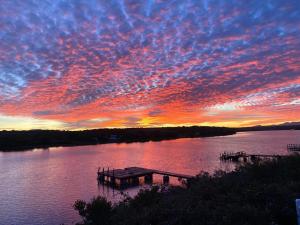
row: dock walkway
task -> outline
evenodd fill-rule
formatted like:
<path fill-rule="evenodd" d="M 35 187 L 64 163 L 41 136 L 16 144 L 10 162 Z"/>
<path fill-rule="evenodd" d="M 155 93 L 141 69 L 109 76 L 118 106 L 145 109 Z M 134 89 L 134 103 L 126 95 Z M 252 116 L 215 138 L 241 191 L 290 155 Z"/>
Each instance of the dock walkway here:
<path fill-rule="evenodd" d="M 236 162 L 241 160 L 241 159 L 245 162 L 250 161 L 248 160 L 255 161 L 253 160 L 268 159 L 279 158 L 283 156 L 281 155 L 261 154 L 248 154 L 242 151 L 240 152 L 235 152 L 237 153 L 231 152 L 225 152 L 221 154 L 220 155 L 220 160 L 223 161 L 234 161 Z"/>
<path fill-rule="evenodd" d="M 194 176 L 182 174 L 169 172 L 157 170 L 151 170 L 155 173 L 154 174 L 166 175 L 167 176 L 174 177 L 182 179 L 192 179 Z"/>

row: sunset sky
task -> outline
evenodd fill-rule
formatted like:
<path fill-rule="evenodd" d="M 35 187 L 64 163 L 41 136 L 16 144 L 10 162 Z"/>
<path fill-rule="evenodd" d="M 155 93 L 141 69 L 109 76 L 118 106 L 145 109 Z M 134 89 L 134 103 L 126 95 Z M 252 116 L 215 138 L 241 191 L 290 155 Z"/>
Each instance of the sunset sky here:
<path fill-rule="evenodd" d="M 0 6 L 0 129 L 86 129 L 108 127 L 134 127 L 207 125 L 236 127 L 263 124 L 275 124 L 290 121 L 300 121 L 300 0 L 294 0 L 202 0 L 169 1 L 165 0 L 101 0 L 72 1 L 52 0 L 2 0 Z"/>

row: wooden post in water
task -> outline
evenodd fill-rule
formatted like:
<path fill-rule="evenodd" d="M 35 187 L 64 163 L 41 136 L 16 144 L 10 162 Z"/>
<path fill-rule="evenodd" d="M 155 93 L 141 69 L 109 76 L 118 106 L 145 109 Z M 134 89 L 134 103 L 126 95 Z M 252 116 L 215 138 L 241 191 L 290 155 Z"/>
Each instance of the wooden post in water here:
<path fill-rule="evenodd" d="M 98 174 L 97 172 L 98 176 L 98 181 L 100 182 L 104 182 L 104 172 L 102 172 L 101 174 L 100 170 L 101 172 L 101 167 L 98 168 Z M 104 171 L 104 167 L 103 170 Z"/>
<path fill-rule="evenodd" d="M 145 175 L 144 179 L 145 183 L 152 183 L 153 181 L 153 174 L 148 174 L 150 175 Z"/>
<path fill-rule="evenodd" d="M 110 182 L 109 169 L 109 168 L 108 166 L 107 173 L 107 182 Z"/>
<path fill-rule="evenodd" d="M 168 175 L 164 175 L 163 178 L 163 182 L 164 184 L 168 184 L 169 182 L 169 176 Z"/>
<path fill-rule="evenodd" d="M 138 185 L 139 183 L 139 178 L 137 177 L 133 177 L 132 180 L 132 184 L 134 185 Z"/>
<path fill-rule="evenodd" d="M 120 188 L 124 188 L 126 185 L 126 180 L 122 178 L 121 180 L 120 178 Z"/>
<path fill-rule="evenodd" d="M 111 183 L 114 187 L 115 183 L 115 179 L 114 172 L 114 168 L 112 171 Z"/>

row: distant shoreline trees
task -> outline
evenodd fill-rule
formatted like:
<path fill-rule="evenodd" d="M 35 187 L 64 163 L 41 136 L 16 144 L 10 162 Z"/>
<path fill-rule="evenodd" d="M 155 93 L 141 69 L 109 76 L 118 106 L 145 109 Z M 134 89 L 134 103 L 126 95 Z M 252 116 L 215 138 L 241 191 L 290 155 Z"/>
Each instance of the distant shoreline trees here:
<path fill-rule="evenodd" d="M 216 127 L 201 126 L 181 127 L 171 127 L 149 128 L 100 129 L 76 131 L 46 130 L 13 131 L 0 131 L 0 151 L 20 151 L 29 150 L 37 148 L 43 148 L 67 146 L 72 146 L 91 145 L 111 143 L 128 143 L 137 142 L 158 141 L 182 138 L 213 137 L 211 136 L 222 136 L 235 134 L 236 132 L 251 131 L 280 130 L 300 130 L 300 125 L 283 125 L 259 126 L 238 128 Z"/>
<path fill-rule="evenodd" d="M 192 127 L 174 127 L 152 128 L 137 128 L 115 129 L 101 129 L 78 131 L 41 130 L 17 131 L 0 131 L 0 151 L 19 151 L 28 150 L 36 148 L 42 148 L 66 146 L 95 145 L 97 144 L 114 143 L 125 143 L 138 142 L 157 141 L 184 138 L 207 137 L 216 136 L 231 135 L 236 133 L 236 130 L 232 128 L 218 127 L 206 127 L 194 126 Z"/>

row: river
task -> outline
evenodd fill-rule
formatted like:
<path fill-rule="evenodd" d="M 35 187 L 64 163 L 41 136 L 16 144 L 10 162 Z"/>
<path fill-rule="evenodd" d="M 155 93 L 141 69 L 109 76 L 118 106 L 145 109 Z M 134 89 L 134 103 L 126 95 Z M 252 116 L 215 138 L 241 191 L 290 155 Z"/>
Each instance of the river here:
<path fill-rule="evenodd" d="M 46 150 L 36 149 L 31 151 L 0 153 L 0 225 L 47 225 L 74 224 L 79 218 L 71 206 L 76 199 L 88 200 L 97 195 L 102 195 L 114 202 L 121 198 L 120 192 L 97 184 L 96 173 L 98 167 L 122 168 L 136 166 L 186 174 L 195 175 L 201 171 L 206 171 L 211 173 L 217 169 L 232 170 L 235 166 L 231 163 L 219 162 L 219 154 L 225 151 L 244 151 L 248 153 L 279 154 L 287 154 L 286 145 L 290 143 L 300 143 L 300 131 L 289 130 L 291 131 L 271 131 L 241 132 L 234 135 L 228 136 L 201 138 L 191 138 L 154 142 L 122 144 L 109 144 L 89 146 L 67 147 L 50 148 Z M 127 190 L 130 195 L 134 195 L 139 190 L 136 188 Z M 160 177 L 155 177 L 156 182 L 160 181 Z M 171 182 L 175 184 L 176 180 Z"/>

